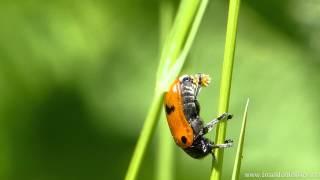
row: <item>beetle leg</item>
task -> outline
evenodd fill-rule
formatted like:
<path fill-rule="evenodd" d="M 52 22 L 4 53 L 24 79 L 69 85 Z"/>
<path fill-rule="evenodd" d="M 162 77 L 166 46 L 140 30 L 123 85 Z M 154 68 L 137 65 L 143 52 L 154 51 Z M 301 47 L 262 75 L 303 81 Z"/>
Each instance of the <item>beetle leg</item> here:
<path fill-rule="evenodd" d="M 229 139 L 224 142 L 226 143 L 220 144 L 213 144 L 212 147 L 213 149 L 218 148 L 229 148 L 233 146 L 233 140 Z"/>
<path fill-rule="evenodd" d="M 203 135 L 206 134 L 212 130 L 216 124 L 220 122 L 222 120 L 226 118 L 227 118 L 227 120 L 231 119 L 232 118 L 232 114 L 226 113 L 224 113 L 218 117 L 217 118 L 212 120 L 203 127 L 199 134 L 199 135 Z"/>
<path fill-rule="evenodd" d="M 195 97 L 197 97 L 200 92 L 202 86 L 201 86 L 198 84 L 194 85 L 196 86 L 195 93 Z"/>

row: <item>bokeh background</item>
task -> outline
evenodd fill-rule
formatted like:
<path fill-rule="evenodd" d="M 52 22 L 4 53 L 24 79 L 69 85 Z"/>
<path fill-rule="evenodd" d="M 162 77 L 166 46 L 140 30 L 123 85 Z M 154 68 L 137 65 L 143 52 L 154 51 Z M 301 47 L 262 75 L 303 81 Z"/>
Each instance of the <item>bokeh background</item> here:
<path fill-rule="evenodd" d="M 159 44 L 159 0 L 78 1 L 2 0 L 0 4 L 0 180 L 52 180 L 123 179 L 152 97 L 155 83 L 155 73 L 158 64 Z M 237 44 L 230 107 L 230 111 L 236 116 L 228 125 L 228 137 L 237 140 L 246 98 L 250 96 L 250 102 L 241 180 L 244 172 L 320 172 L 319 114 L 320 97 L 320 2 L 316 0 L 243 0 L 240 12 Z M 227 3 L 223 0 L 215 0 L 210 3 L 188 59 L 182 73 L 206 72 L 214 78 L 210 87 L 203 89 L 199 98 L 202 106 L 201 116 L 207 121 L 217 116 L 217 103 L 224 46 L 227 10 Z M 200 160 L 193 160 L 177 147 L 173 146 L 175 161 L 172 165 L 175 179 L 207 179 L 210 175 L 211 157 Z M 143 162 L 138 179 L 153 179 L 156 173 L 157 139 L 155 135 Z M 230 179 L 236 147 L 225 151 L 224 179 Z M 156 132 L 160 138 L 166 132 Z"/>

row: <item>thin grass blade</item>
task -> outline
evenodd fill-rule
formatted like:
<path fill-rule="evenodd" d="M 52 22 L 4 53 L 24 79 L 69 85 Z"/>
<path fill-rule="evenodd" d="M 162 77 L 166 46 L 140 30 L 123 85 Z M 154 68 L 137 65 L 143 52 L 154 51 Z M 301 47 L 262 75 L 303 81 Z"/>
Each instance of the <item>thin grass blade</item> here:
<path fill-rule="evenodd" d="M 239 140 L 237 150 L 234 166 L 233 170 L 232 179 L 233 180 L 237 180 L 239 179 L 241 164 L 243 151 L 244 141 L 245 131 L 247 120 L 247 115 L 249 103 L 249 99 L 248 97 L 247 102 L 245 108 L 245 110 L 243 116 L 242 126 L 241 128 Z"/>
<path fill-rule="evenodd" d="M 238 17 L 240 5 L 240 0 L 230 0 L 227 24 L 226 40 L 224 56 L 222 71 L 220 87 L 219 104 L 218 111 L 219 115 L 228 111 L 230 95 L 232 75 L 233 66 L 235 50 L 237 29 L 238 21 Z M 213 166 L 211 176 L 211 180 L 220 180 L 222 175 L 222 171 L 223 157 L 224 150 L 222 148 L 218 148 L 214 151 L 216 158 L 213 162 Z M 226 122 L 222 121 L 217 127 L 216 138 L 215 142 L 219 144 L 224 143 L 226 134 Z"/>

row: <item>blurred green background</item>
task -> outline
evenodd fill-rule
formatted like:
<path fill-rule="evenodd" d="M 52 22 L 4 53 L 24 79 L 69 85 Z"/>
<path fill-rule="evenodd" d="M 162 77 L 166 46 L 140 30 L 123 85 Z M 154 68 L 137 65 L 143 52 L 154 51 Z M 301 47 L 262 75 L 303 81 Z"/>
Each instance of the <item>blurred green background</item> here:
<path fill-rule="evenodd" d="M 82 1 L 44 1 L 36 0 L 16 1 L 1 0 L 0 8 L 0 180 L 50 180 L 123 179 L 125 175 L 135 144 L 151 101 L 155 83 L 155 73 L 158 63 L 159 25 L 159 1 L 154 0 Z M 247 96 L 251 99 L 249 110 L 241 180 L 244 172 L 271 172 L 275 171 L 310 172 L 320 172 L 319 114 L 320 98 L 320 0 L 243 0 L 241 8 L 230 105 L 230 111 L 236 116 L 228 125 L 228 137 L 237 140 L 239 134 L 242 114 Z M 224 46 L 227 9 L 227 3 L 223 0 L 215 0 L 210 3 L 183 72 L 191 74 L 201 72 L 210 74 L 213 78 L 211 86 L 203 90 L 199 98 L 202 106 L 201 116 L 207 121 L 217 116 L 217 103 Z M 175 162 L 173 166 L 174 178 L 187 180 L 200 179 L 208 179 L 210 175 L 211 159 L 195 160 L 186 155 L 180 148 L 174 147 Z M 155 173 L 158 139 L 154 136 L 152 145 L 147 151 L 138 179 L 154 179 Z M 225 151 L 224 178 L 230 180 L 236 147 Z M 159 136 L 169 132 L 157 132 Z"/>

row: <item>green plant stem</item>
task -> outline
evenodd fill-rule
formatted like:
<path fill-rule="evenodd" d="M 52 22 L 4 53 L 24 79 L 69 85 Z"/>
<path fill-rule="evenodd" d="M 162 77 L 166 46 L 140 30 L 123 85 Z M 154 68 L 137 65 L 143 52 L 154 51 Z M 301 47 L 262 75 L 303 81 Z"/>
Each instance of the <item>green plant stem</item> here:
<path fill-rule="evenodd" d="M 143 156 L 146 150 L 147 145 L 150 143 L 151 137 L 154 131 L 157 119 L 159 118 L 160 111 L 162 106 L 163 97 L 164 93 L 160 94 L 156 94 L 153 99 L 152 103 L 143 126 L 141 133 L 136 146 L 133 156 L 131 160 L 130 165 L 125 178 L 127 180 L 134 180 L 139 170 Z"/>
<path fill-rule="evenodd" d="M 173 180 L 174 178 L 174 143 L 166 121 L 164 113 L 163 112 L 161 116 L 161 120 L 159 123 L 158 145 L 157 167 L 157 171 L 156 178 L 153 179 L 162 180 Z"/>
<path fill-rule="evenodd" d="M 195 18 L 189 33 L 189 35 L 185 43 L 185 45 L 180 54 L 177 60 L 175 65 L 172 68 L 173 70 L 179 68 L 184 62 L 190 50 L 199 27 L 204 14 L 209 1 L 207 0 L 202 0 L 198 10 L 198 12 Z"/>
<path fill-rule="evenodd" d="M 235 48 L 238 16 L 240 4 L 240 0 L 230 0 L 227 25 L 226 42 L 225 46 L 224 59 L 223 63 L 221 80 L 220 91 L 219 102 L 218 113 L 221 114 L 228 111 L 229 102 L 231 86 L 232 74 Z M 220 180 L 222 173 L 223 155 L 223 151 L 222 147 L 215 150 L 216 159 L 213 163 L 213 167 L 211 176 L 211 180 Z M 226 122 L 222 121 L 217 127 L 216 136 L 216 143 L 222 143 L 225 141 L 226 131 Z"/>
<path fill-rule="evenodd" d="M 202 0 L 185 0 L 181 2 L 173 25 L 169 35 L 165 41 L 161 55 L 160 62 L 157 74 L 157 85 L 156 90 L 161 91 L 167 91 L 169 84 L 177 77 L 181 70 L 183 65 L 186 58 L 179 58 L 181 52 L 185 47 L 186 42 L 188 42 L 188 39 L 192 39 L 196 35 L 189 32 L 192 27 L 198 30 L 198 26 L 194 26 L 194 20 L 197 15 L 198 17 L 198 7 L 201 1 Z"/>
<path fill-rule="evenodd" d="M 180 4 L 178 12 L 168 38 L 166 40 L 161 55 L 160 62 L 157 73 L 157 78 L 154 99 L 144 124 L 135 149 L 125 178 L 127 180 L 134 180 L 140 167 L 143 156 L 152 136 L 154 133 L 155 125 L 159 117 L 159 113 L 162 107 L 163 96 L 169 85 L 177 77 L 181 70 L 186 58 L 186 56 L 190 48 L 195 36 L 205 9 L 203 4 L 207 4 L 207 0 L 183 0 Z M 200 1 L 201 3 L 200 8 L 199 7 Z"/>
<path fill-rule="evenodd" d="M 161 113 L 158 132 L 158 139 L 157 158 L 156 162 L 157 167 L 157 171 L 155 179 L 162 180 L 164 179 L 169 180 L 173 180 L 174 154 L 173 156 L 174 150 L 174 146 L 169 128 L 168 128 L 164 113 Z M 172 0 L 160 0 L 160 11 L 159 15 L 160 17 L 160 29 L 159 33 L 160 47 L 164 44 L 165 38 L 169 33 L 170 28 L 171 28 L 174 15 L 174 6 Z"/>
<path fill-rule="evenodd" d="M 239 179 L 241 164 L 242 156 L 243 152 L 243 148 L 245 132 L 246 125 L 247 119 L 247 115 L 249 102 L 249 98 L 248 97 L 247 102 L 245 108 L 245 112 L 244 110 L 242 125 L 240 133 L 238 145 L 235 161 L 233 170 L 232 179 L 233 180 L 237 180 Z"/>

